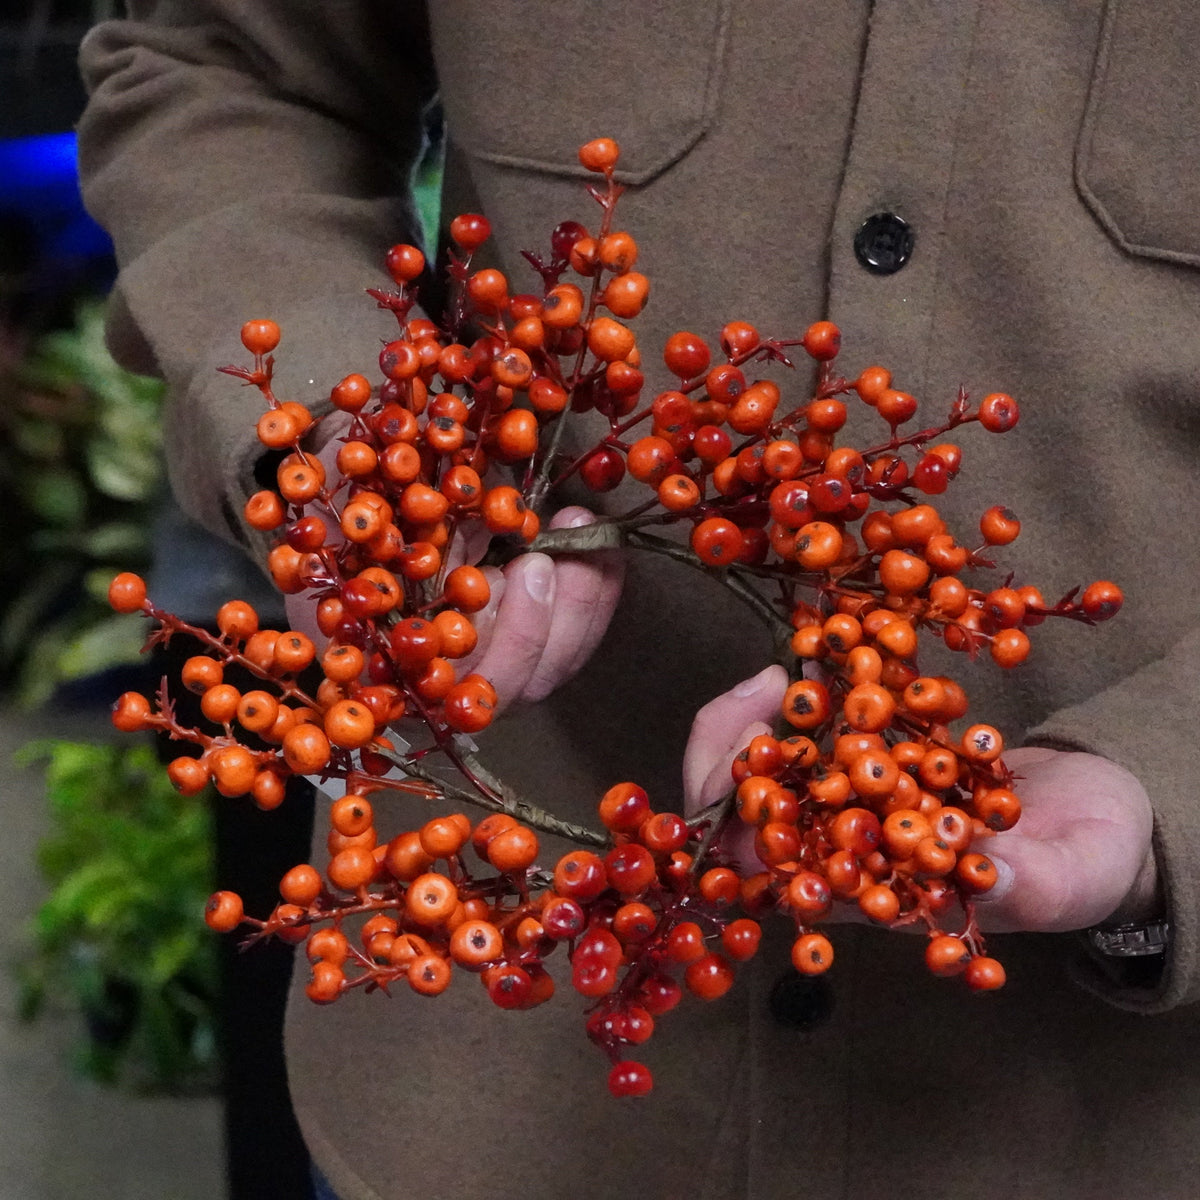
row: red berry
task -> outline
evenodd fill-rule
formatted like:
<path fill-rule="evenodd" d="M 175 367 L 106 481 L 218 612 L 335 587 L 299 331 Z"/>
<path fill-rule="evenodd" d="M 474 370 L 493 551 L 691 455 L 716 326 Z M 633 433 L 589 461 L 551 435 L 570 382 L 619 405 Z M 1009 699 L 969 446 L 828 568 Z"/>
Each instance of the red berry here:
<path fill-rule="evenodd" d="M 1002 393 L 994 393 L 984 398 L 979 407 L 979 419 L 984 428 L 991 432 L 1006 432 L 1017 424 L 1019 417 L 1019 411 L 1016 401 L 1011 397 Z"/>
<path fill-rule="evenodd" d="M 487 240 L 491 233 L 491 225 L 487 218 L 478 214 L 461 214 L 453 219 L 450 226 L 450 235 L 453 241 L 469 255 Z"/>
<path fill-rule="evenodd" d="M 650 1092 L 653 1086 L 653 1080 L 650 1070 L 642 1064 L 631 1061 L 622 1061 L 613 1066 L 608 1078 L 608 1087 L 612 1095 L 616 1097 L 642 1096 Z"/>
<path fill-rule="evenodd" d="M 664 348 L 664 361 L 669 370 L 681 379 L 689 379 L 698 375 L 706 370 L 711 360 L 711 353 L 705 342 L 697 335 L 683 330 L 670 336 Z"/>
<path fill-rule="evenodd" d="M 417 247 L 407 244 L 399 244 L 391 247 L 386 255 L 386 268 L 393 279 L 399 286 L 412 281 L 420 276 L 425 266 L 425 256 Z"/>
<path fill-rule="evenodd" d="M 1105 620 L 1115 615 L 1122 606 L 1124 597 L 1121 590 L 1116 584 L 1109 581 L 1097 581 L 1086 588 L 1080 599 L 1081 606 L 1086 614 L 1094 620 Z"/>

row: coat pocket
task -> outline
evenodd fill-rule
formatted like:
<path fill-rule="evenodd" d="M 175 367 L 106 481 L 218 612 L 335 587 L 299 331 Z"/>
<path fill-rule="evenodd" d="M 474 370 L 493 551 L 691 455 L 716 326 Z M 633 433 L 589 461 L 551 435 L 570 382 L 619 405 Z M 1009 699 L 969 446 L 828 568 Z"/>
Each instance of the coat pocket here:
<path fill-rule="evenodd" d="M 1200 266 L 1200 62 L 1200 5 L 1194 0 L 1157 0 L 1153 5 L 1135 0 L 1108 0 L 1093 77 L 1076 153 L 1076 185 L 1085 202 L 1113 239 L 1131 254 Z"/>
<path fill-rule="evenodd" d="M 494 164 L 561 175 L 586 176 L 576 157 L 577 146 L 594 137 L 612 136 L 622 145 L 620 180 L 635 184 L 646 183 L 682 157 L 702 138 L 716 116 L 727 29 L 729 0 L 696 0 L 662 5 L 639 0 L 562 0 L 541 4 L 528 0 L 439 0 L 428 9 L 449 136 L 470 155 Z"/>

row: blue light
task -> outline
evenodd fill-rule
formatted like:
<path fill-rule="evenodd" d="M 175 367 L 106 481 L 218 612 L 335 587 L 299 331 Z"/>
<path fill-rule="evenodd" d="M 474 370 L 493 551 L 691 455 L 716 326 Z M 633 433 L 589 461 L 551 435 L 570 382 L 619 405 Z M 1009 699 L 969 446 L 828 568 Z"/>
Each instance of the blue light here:
<path fill-rule="evenodd" d="M 52 263 L 106 257 L 112 253 L 111 243 L 103 230 L 86 212 L 79 194 L 76 139 L 73 131 L 0 141 L 0 213 L 18 213 L 29 225 L 39 242 L 39 252 Z"/>
<path fill-rule="evenodd" d="M 0 203 L 9 203 L 33 192 L 57 192 L 77 190 L 77 154 L 75 133 L 68 132 L 0 141 Z"/>

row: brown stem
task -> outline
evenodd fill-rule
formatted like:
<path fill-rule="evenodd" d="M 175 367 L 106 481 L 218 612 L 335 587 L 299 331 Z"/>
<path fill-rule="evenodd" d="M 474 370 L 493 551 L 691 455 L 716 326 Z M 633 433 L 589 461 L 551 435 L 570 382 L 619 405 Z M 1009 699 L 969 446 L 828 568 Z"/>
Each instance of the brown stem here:
<path fill-rule="evenodd" d="M 528 825 L 547 833 L 586 845 L 606 847 L 611 843 L 608 835 L 584 826 L 565 821 L 523 799 L 493 775 L 472 756 L 460 754 L 451 748 L 446 751 L 452 762 L 475 789 L 470 791 L 440 778 L 423 765 L 399 754 L 383 751 L 383 755 L 404 771 L 432 785 L 443 798 L 484 808 L 492 812 L 506 813 Z"/>

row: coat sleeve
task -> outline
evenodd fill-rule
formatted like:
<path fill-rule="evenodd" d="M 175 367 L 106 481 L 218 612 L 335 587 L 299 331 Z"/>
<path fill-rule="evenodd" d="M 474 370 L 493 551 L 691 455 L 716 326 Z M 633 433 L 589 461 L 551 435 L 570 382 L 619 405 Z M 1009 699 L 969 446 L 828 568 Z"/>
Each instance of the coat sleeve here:
<path fill-rule="evenodd" d="M 1173 938 L 1160 979 L 1152 986 L 1123 986 L 1091 962 L 1082 967 L 1081 983 L 1118 1006 L 1150 1014 L 1200 999 L 1200 827 L 1192 786 L 1200 777 L 1200 739 L 1196 734 L 1195 704 L 1200 673 L 1200 630 L 1184 637 L 1169 655 L 1154 661 L 1081 702 L 1056 712 L 1030 732 L 1029 739 L 1099 754 L 1128 768 L 1147 789 L 1154 811 L 1154 848 Z"/>
<path fill-rule="evenodd" d="M 350 3 L 297 0 L 174 0 L 130 4 L 130 18 L 97 25 L 83 42 L 80 65 L 91 96 L 79 128 L 81 182 L 86 205 L 113 236 L 120 270 L 110 308 L 109 343 L 116 359 L 132 369 L 161 376 L 169 383 L 165 430 L 169 477 L 183 507 L 210 529 L 248 544 L 253 539 L 241 522 L 242 501 L 254 489 L 253 466 L 260 453 L 252 428 L 260 410 L 258 394 L 214 370 L 223 363 L 248 361 L 237 334 L 246 319 L 269 316 L 282 326 L 276 389 L 279 396 L 318 406 L 333 381 L 374 361 L 394 319 L 376 311 L 362 289 L 383 281 L 382 253 L 390 243 L 421 238 L 409 184 L 424 141 L 424 112 L 436 93 L 422 5 L 396 0 Z"/>

